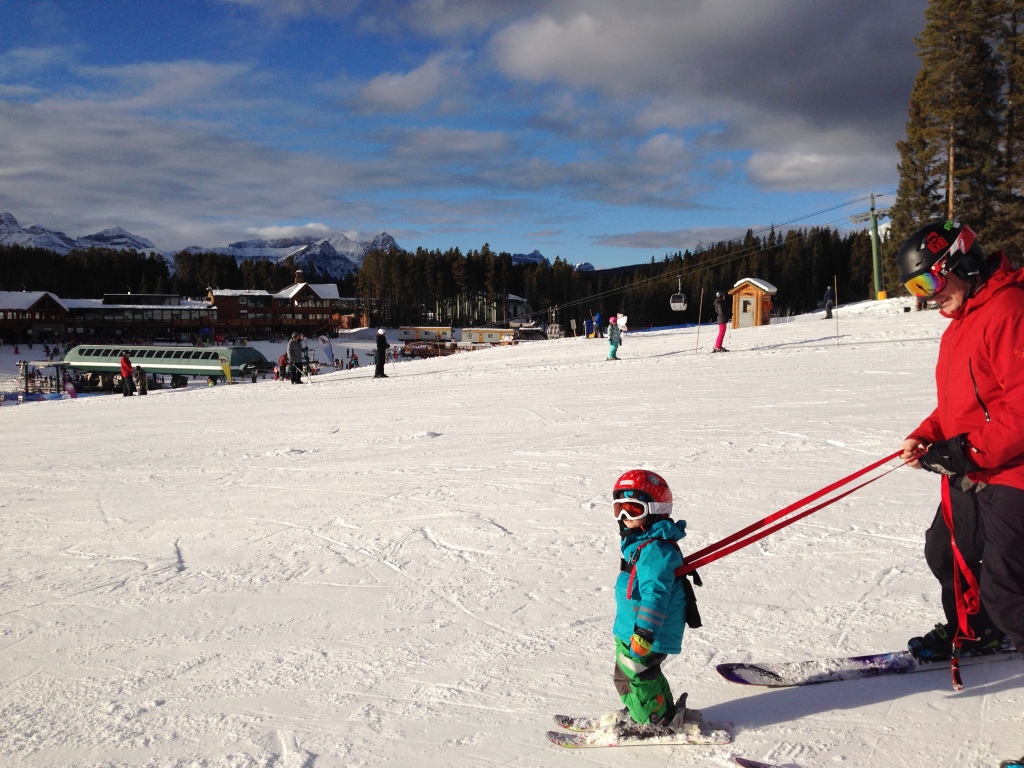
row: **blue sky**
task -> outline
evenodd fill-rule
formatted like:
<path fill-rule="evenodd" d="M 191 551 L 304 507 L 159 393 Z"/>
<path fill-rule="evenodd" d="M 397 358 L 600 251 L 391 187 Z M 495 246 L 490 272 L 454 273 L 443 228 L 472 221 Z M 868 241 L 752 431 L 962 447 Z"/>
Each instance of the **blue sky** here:
<path fill-rule="evenodd" d="M 478 248 L 488 242 L 497 251 L 541 253 L 604 267 L 635 263 L 777 223 L 848 225 L 848 215 L 867 209 L 863 197 L 874 191 L 881 206 L 890 205 L 897 180 L 895 143 L 903 136 L 907 102 L 918 67 L 913 39 L 922 30 L 925 0 L 879 3 L 867 0 L 474 0 L 146 0 L 0 0 L 0 211 L 11 211 L 23 226 L 39 225 L 79 237 L 117 224 L 169 251 L 191 245 L 218 246 L 253 237 L 340 232 L 361 240 L 386 230 L 405 248 Z"/>

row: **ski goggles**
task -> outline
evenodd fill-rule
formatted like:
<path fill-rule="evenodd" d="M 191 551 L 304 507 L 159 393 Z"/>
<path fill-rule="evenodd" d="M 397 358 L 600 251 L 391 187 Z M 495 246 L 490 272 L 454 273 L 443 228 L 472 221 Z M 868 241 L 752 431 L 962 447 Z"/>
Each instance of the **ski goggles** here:
<path fill-rule="evenodd" d="M 946 280 L 948 256 L 939 260 L 927 271 L 906 281 L 904 285 L 910 293 L 916 297 L 923 298 L 932 297 L 946 286 Z"/>
<path fill-rule="evenodd" d="M 636 520 L 645 518 L 651 515 L 670 515 L 672 511 L 672 502 L 657 502 L 631 498 L 629 499 L 617 499 L 613 501 L 613 510 L 617 520 L 629 519 Z"/>

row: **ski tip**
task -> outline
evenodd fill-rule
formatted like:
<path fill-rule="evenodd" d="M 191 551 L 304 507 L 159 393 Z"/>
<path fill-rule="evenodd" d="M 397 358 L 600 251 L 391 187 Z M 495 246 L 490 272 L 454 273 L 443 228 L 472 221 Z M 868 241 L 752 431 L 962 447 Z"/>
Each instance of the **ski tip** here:
<path fill-rule="evenodd" d="M 734 759 L 737 764 L 746 768 L 779 768 L 776 765 L 752 760 L 741 757 L 735 757 Z"/>
<path fill-rule="evenodd" d="M 578 735 L 562 731 L 547 731 L 546 736 L 554 745 L 570 748 L 577 748 L 580 746 Z"/>
<path fill-rule="evenodd" d="M 758 685 L 772 687 L 785 687 L 791 683 L 781 676 L 769 669 L 759 666 L 743 663 L 723 663 L 716 666 L 716 670 L 722 677 L 731 682 L 746 685 Z"/>
<path fill-rule="evenodd" d="M 742 665 L 738 663 L 721 663 L 716 666 L 716 671 L 725 678 L 733 682 L 746 682 L 736 675 L 736 670 L 740 668 Z"/>

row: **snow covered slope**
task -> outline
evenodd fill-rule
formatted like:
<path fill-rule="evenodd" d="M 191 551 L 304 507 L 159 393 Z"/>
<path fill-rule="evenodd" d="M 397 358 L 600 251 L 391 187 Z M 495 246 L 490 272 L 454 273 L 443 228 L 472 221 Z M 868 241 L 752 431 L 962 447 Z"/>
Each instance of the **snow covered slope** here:
<path fill-rule="evenodd" d="M 713 670 L 722 661 L 773 660 L 896 649 L 940 618 L 938 592 L 920 551 L 938 499 L 936 476 L 904 468 L 803 521 L 704 569 L 699 597 L 705 628 L 686 632 L 683 654 L 665 665 L 670 681 L 710 718 L 735 724 L 731 746 L 606 750 L 582 755 L 551 746 L 543 736 L 556 712 L 597 713 L 619 706 L 611 681 L 613 588 L 620 556 L 607 494 L 618 473 L 635 466 L 655 468 L 669 480 L 690 533 L 683 550 L 694 551 L 891 452 L 934 402 L 932 371 L 944 320 L 935 312 L 903 313 L 899 299 L 838 310 L 838 326 L 812 314 L 783 325 L 729 332 L 727 354 L 710 355 L 711 329 L 629 333 L 613 366 L 603 340 L 565 339 L 388 366 L 389 379 L 373 381 L 370 368 L 324 375 L 303 386 L 268 382 L 0 407 L 0 543 L 0 764 L 23 766 L 415 766 L 427 768 L 498 766 L 727 766 L 739 754 L 793 768 L 845 765 L 861 768 L 992 767 L 1024 743 L 1024 664 L 1013 662 L 965 669 L 966 691 L 955 695 L 944 672 L 767 691 L 730 685 Z M 337 339 L 334 352 L 371 343 L 365 331 Z M 4 347 L 0 367 L 13 367 L 9 347 Z"/>

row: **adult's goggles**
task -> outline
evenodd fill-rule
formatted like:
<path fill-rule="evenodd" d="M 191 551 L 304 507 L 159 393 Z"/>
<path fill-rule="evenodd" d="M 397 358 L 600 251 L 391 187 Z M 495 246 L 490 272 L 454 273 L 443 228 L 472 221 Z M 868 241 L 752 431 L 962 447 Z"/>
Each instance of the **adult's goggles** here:
<path fill-rule="evenodd" d="M 630 519 L 636 520 L 645 518 L 651 515 L 670 515 L 672 511 L 672 502 L 659 502 L 636 499 L 618 499 L 613 502 L 614 513 L 617 520 Z"/>
<path fill-rule="evenodd" d="M 906 281 L 904 285 L 912 295 L 922 298 L 930 298 L 943 289 L 946 285 L 946 279 L 948 256 L 939 260 L 927 271 Z"/>

